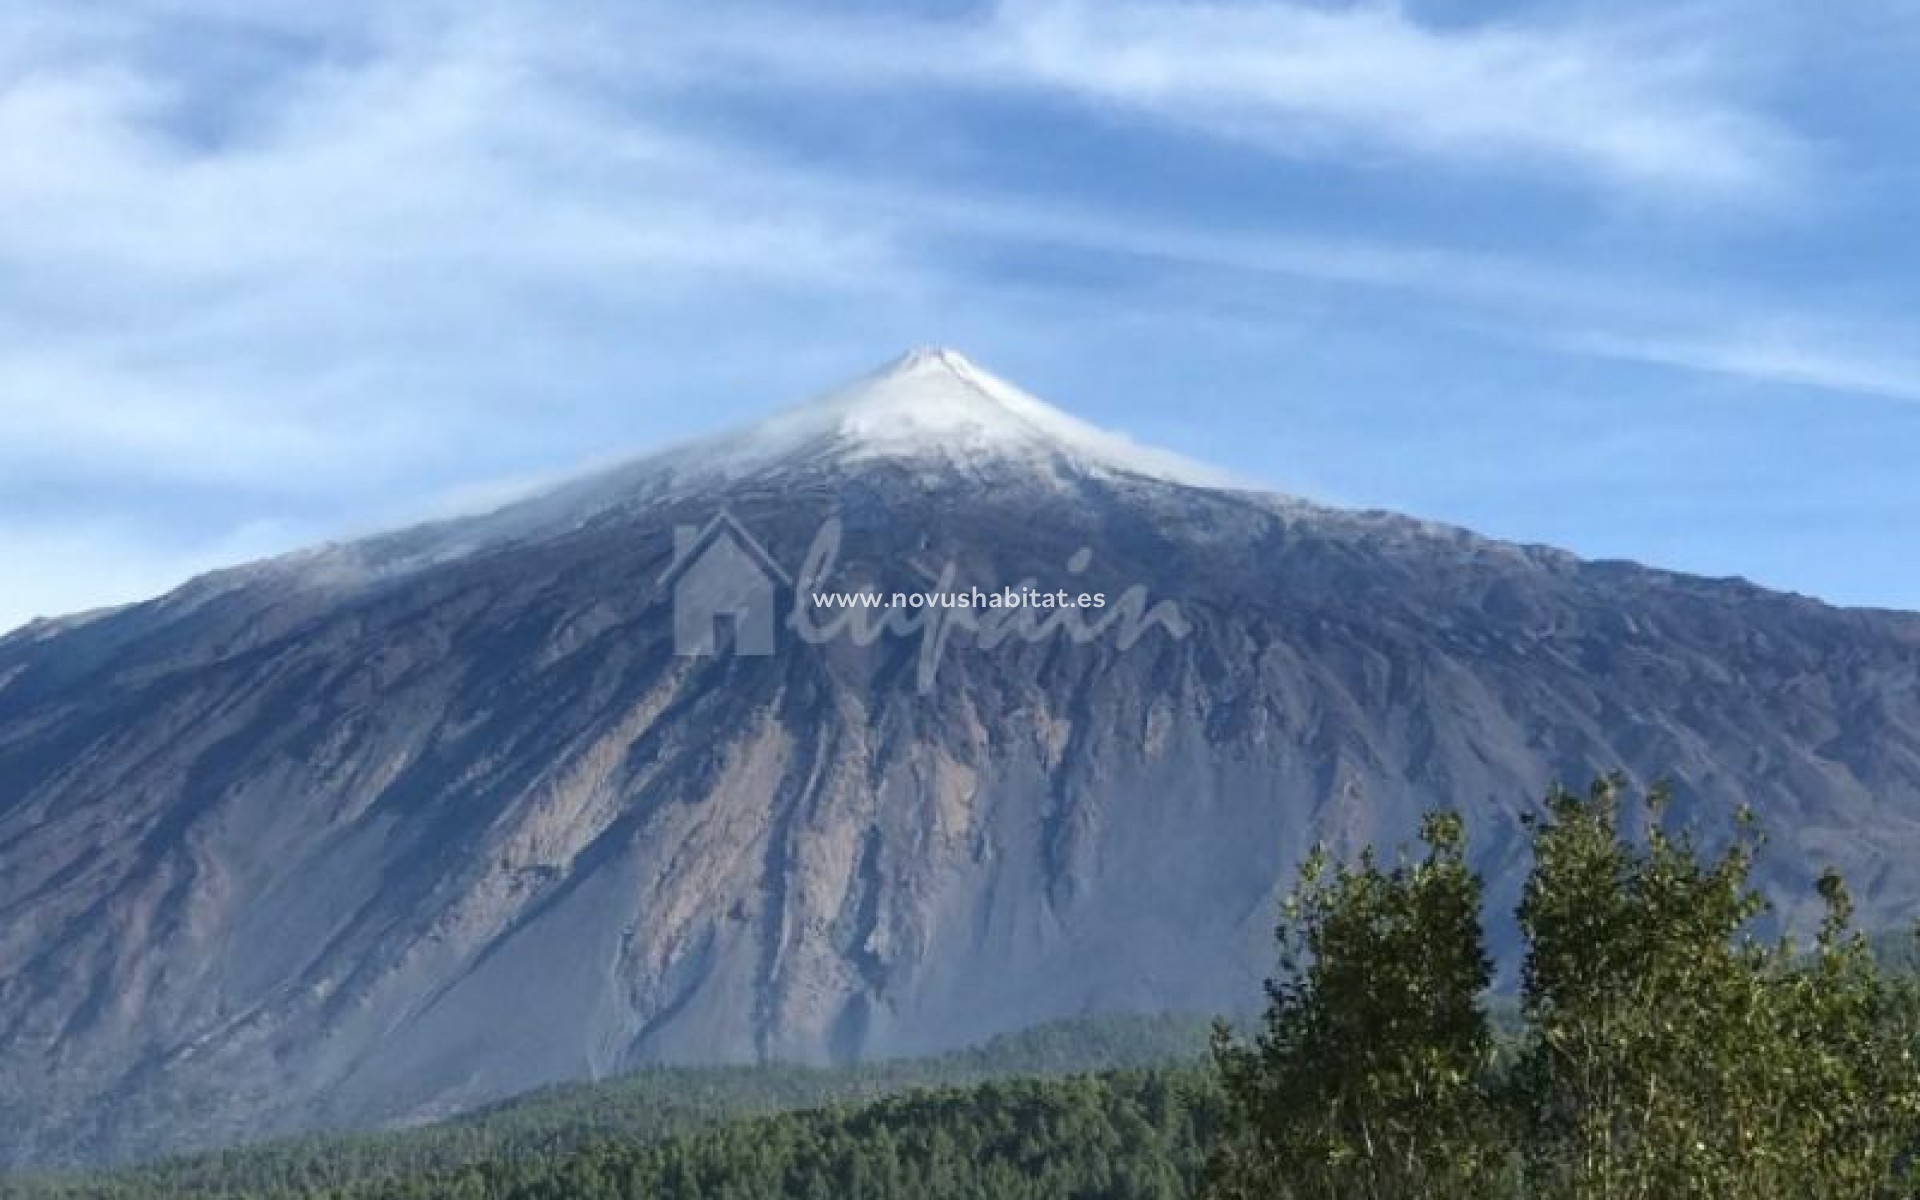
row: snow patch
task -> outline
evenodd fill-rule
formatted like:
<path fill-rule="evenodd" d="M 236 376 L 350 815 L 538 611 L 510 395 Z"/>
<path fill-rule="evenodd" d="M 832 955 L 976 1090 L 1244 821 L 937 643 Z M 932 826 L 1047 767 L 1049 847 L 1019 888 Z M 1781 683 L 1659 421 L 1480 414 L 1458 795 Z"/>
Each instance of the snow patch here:
<path fill-rule="evenodd" d="M 777 414 L 749 428 L 691 445 L 673 455 L 673 466 L 698 472 L 704 467 L 732 475 L 801 458 L 852 463 L 876 459 L 898 459 L 967 467 L 990 461 L 1010 461 L 1049 473 L 1065 468 L 1089 474 L 1144 476 L 1194 486 L 1234 486 L 1225 474 L 1082 422 L 994 375 L 949 348 L 918 349 L 845 388 Z"/>
<path fill-rule="evenodd" d="M 1075 479 L 1151 480 L 1192 487 L 1242 489 L 1247 486 L 1221 472 L 1082 422 L 986 371 L 952 349 L 915 350 L 850 385 L 746 426 L 589 474 L 488 512 L 304 550 L 204 577 L 175 594 L 197 596 L 267 579 L 288 580 L 307 587 L 351 588 L 463 558 L 492 547 L 546 537 L 583 526 L 612 511 L 684 497 L 733 482 L 795 471 L 852 468 L 883 461 L 907 464 L 928 477 L 1011 473 L 1038 486 L 1066 485 Z"/>

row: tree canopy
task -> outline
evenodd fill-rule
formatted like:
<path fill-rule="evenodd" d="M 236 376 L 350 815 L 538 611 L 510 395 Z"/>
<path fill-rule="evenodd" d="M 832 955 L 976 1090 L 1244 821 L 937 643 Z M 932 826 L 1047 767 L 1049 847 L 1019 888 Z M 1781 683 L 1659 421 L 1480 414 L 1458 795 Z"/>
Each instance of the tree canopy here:
<path fill-rule="evenodd" d="M 1630 811 L 1619 779 L 1602 779 L 1583 795 L 1556 788 L 1530 823 L 1534 862 L 1518 913 L 1525 943 L 1518 1027 L 1502 1047 L 1490 1035 L 1479 882 L 1465 868 L 1464 832 L 1454 817 L 1429 818 L 1420 855 L 1385 868 L 1368 852 L 1355 865 L 1329 867 L 1324 853 L 1311 856 L 1280 923 L 1281 955 L 1263 1027 L 1250 1045 L 1222 1035 L 1215 1050 L 1229 1115 L 1212 1156 L 1211 1193 L 1220 1200 L 1382 1200 L 1422 1197 L 1565 1200 L 1883 1200 L 1920 1195 L 1920 1007 L 1911 975 L 1885 969 L 1854 924 L 1845 884 L 1831 873 L 1813 883 L 1827 916 L 1812 944 L 1764 940 L 1753 931 L 1764 905 L 1748 881 L 1762 838 L 1744 813 L 1730 844 L 1710 854 L 1688 834 L 1665 829 L 1666 791 L 1656 788 Z"/>

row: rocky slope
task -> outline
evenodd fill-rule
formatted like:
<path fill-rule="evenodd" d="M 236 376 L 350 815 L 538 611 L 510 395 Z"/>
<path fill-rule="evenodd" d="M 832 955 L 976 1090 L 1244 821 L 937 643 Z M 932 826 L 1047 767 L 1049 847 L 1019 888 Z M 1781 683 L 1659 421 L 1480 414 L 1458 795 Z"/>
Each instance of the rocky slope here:
<path fill-rule="evenodd" d="M 1892 922 L 1920 909 L 1920 620 L 1498 542 L 1390 515 L 1346 513 L 1236 488 L 1082 426 L 947 353 L 925 354 L 757 429 L 646 460 L 497 513 L 210 576 L 150 604 L 22 631 L 0 642 L 0 1163 L 50 1162 L 218 1143 L 261 1131 L 424 1118 L 547 1081 L 595 1077 L 646 1061 L 831 1060 L 931 1052 L 1088 1010 L 1218 1012 L 1254 998 L 1278 890 L 1310 841 L 1399 838 L 1434 804 L 1465 809 L 1496 896 L 1510 896 L 1520 867 L 1516 819 L 1547 782 L 1617 766 L 1674 778 L 1681 815 L 1711 825 L 1750 801 L 1775 835 L 1765 880 L 1798 888 L 1825 862 L 1848 870 L 1869 920 Z M 809 640 L 786 628 L 770 657 L 677 656 L 671 608 L 676 532 L 726 510 L 791 577 L 828 520 L 842 530 L 828 584 L 899 590 L 1020 586 L 1139 596 L 1120 625 L 1082 639 L 953 626 L 931 652 L 925 628 Z"/>

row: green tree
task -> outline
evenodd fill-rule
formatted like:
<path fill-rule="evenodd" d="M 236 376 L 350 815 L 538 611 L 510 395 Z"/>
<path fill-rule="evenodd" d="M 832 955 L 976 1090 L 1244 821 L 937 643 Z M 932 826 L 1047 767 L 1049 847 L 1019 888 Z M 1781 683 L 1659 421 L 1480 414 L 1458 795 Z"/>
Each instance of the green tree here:
<path fill-rule="evenodd" d="M 1851 931 L 1851 906 L 1836 875 L 1819 884 L 1830 915 L 1810 957 L 1788 943 L 1762 944 L 1750 930 L 1763 905 L 1748 880 L 1762 841 L 1744 813 L 1729 847 L 1707 856 L 1690 836 L 1663 831 L 1666 791 L 1657 788 L 1645 798 L 1648 831 L 1639 839 L 1623 828 L 1621 783 L 1609 778 L 1582 796 L 1556 789 L 1533 825 L 1534 860 L 1519 913 L 1528 946 L 1523 983 L 1526 1046 L 1511 1083 L 1531 1194 L 1576 1200 L 1773 1200 L 1784 1197 L 1872 1200 L 1913 1195 L 1910 1161 L 1920 1105 L 1920 1073 L 1915 1073 L 1912 988 L 1880 971 L 1865 940 Z"/>
<path fill-rule="evenodd" d="M 1735 938 L 1760 908 L 1746 882 L 1755 844 L 1745 836 L 1709 863 L 1687 837 L 1670 838 L 1654 824 L 1643 847 L 1622 833 L 1618 780 L 1602 780 L 1584 797 L 1556 788 L 1533 827 L 1534 864 L 1518 914 L 1528 943 L 1522 1005 L 1530 1036 L 1517 1091 L 1526 1124 L 1527 1159 L 1536 1192 L 1576 1200 L 1724 1196 L 1740 1147 L 1714 1128 L 1726 1115 L 1719 1106 L 1736 1084 L 1761 997 L 1755 982 L 1764 964 Z M 1665 798 L 1656 791 L 1647 807 L 1657 819 Z"/>
<path fill-rule="evenodd" d="M 1744 812 L 1726 845 L 1711 852 L 1688 833 L 1666 830 L 1667 792 L 1657 788 L 1628 811 L 1619 779 L 1602 779 L 1583 795 L 1555 788 L 1530 824 L 1534 862 L 1518 913 L 1526 947 L 1518 1024 L 1494 1066 L 1481 996 L 1490 975 L 1480 941 L 1480 886 L 1466 867 L 1458 819 L 1429 818 L 1422 858 L 1384 869 L 1371 854 L 1346 867 L 1313 853 L 1282 916 L 1280 973 L 1269 985 L 1265 1023 L 1250 1045 L 1218 1034 L 1215 1059 L 1227 1107 L 1209 1164 L 1216 1200 L 1368 1200 L 1418 1196 L 1561 1200 L 1914 1200 L 1920 1193 L 1920 991 L 1911 972 L 1886 968 L 1853 924 L 1851 900 L 1836 874 L 1818 881 L 1828 915 L 1813 946 L 1759 939 L 1753 924 L 1766 908 L 1750 882 L 1763 839 Z"/>
<path fill-rule="evenodd" d="M 1852 904 L 1840 876 L 1829 871 L 1818 883 L 1827 914 L 1813 953 L 1808 957 L 1783 944 L 1774 955 L 1744 1087 L 1732 1090 L 1740 1106 L 1748 1195 L 1798 1195 L 1814 1200 L 1883 1200 L 1920 1195 L 1920 1172 L 1913 1163 L 1920 1146 L 1920 1004 L 1913 976 L 1883 969 L 1867 939 L 1852 927 Z"/>
<path fill-rule="evenodd" d="M 1250 1046 L 1221 1031 L 1216 1038 L 1216 1061 L 1228 1107 L 1227 1131 L 1216 1146 L 1210 1166 L 1210 1193 L 1221 1200 L 1443 1200 L 1496 1195 L 1505 1155 L 1483 1079 L 1490 1066 L 1493 1041 L 1480 999 L 1492 976 L 1480 923 L 1481 881 L 1466 867 L 1463 823 L 1453 814 L 1435 814 L 1423 824 L 1421 857 L 1385 868 L 1369 851 L 1355 865 L 1333 864 L 1321 849 L 1309 856 L 1279 925 L 1280 971 L 1268 985 L 1264 1025 Z"/>

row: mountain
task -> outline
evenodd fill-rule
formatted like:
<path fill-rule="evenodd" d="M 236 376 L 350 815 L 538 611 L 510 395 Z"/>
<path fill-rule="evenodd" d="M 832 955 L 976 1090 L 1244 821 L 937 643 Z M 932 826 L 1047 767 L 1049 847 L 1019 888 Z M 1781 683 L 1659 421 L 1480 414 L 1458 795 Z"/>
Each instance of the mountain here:
<path fill-rule="evenodd" d="M 1523 864 L 1518 821 L 1547 783 L 1617 767 L 1674 780 L 1677 817 L 1715 828 L 1749 802 L 1775 839 L 1759 875 L 1794 920 L 1812 872 L 1830 862 L 1848 872 L 1869 925 L 1906 921 L 1920 893 L 1920 616 L 1831 608 L 1802 597 L 1501 542 L 1395 515 L 1341 511 L 1246 488 L 1075 421 L 947 351 L 917 353 L 845 390 L 751 428 L 642 460 L 487 515 L 329 547 L 209 576 L 150 603 L 22 630 L 0 642 L 0 1163 L 49 1163 L 215 1145 L 262 1133 L 431 1119 L 529 1087 L 660 1063 L 851 1060 L 932 1053 L 1076 1013 L 1235 1010 L 1256 1003 L 1277 896 L 1309 843 L 1396 840 L 1435 804 L 1465 812 L 1497 906 L 1512 901 Z M 830 609 L 814 593 L 857 589 L 968 598 L 971 608 Z M 1090 597 L 1080 608 L 994 608 L 1012 590 Z"/>

